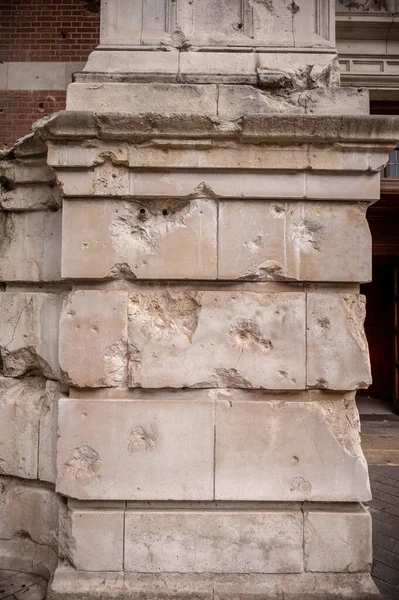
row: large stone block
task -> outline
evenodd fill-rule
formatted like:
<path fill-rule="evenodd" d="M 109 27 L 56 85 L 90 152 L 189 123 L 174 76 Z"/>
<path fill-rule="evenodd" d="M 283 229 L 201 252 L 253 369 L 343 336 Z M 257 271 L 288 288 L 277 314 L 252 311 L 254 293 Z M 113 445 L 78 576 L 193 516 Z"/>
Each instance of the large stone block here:
<path fill-rule="evenodd" d="M 225 387 L 279 389 L 303 389 L 305 365 L 305 306 L 304 293 L 260 293 L 236 291 L 191 291 L 181 288 L 165 288 L 156 290 L 142 289 L 131 294 L 129 308 L 129 386 L 151 388 L 208 387 Z"/>
<path fill-rule="evenodd" d="M 321 203 L 309 202 L 277 203 L 248 201 L 221 202 L 219 209 L 219 234 L 218 261 L 219 279 L 230 279 L 283 280 L 357 282 L 371 280 L 371 238 L 365 212 L 366 206 L 341 202 Z M 348 237 L 348 229 L 352 233 Z"/>
<path fill-rule="evenodd" d="M 69 294 L 65 299 L 60 320 L 60 364 L 63 374 L 71 387 L 112 387 L 123 386 L 126 380 L 127 358 L 127 293 L 120 291 L 90 290 L 79 290 Z"/>
<path fill-rule="evenodd" d="M 123 571 L 124 549 L 124 510 L 102 510 L 68 510 L 66 515 L 61 520 L 63 530 L 60 534 L 63 550 L 67 550 L 67 557 L 71 564 L 79 571 Z"/>
<path fill-rule="evenodd" d="M 214 200 L 194 199 L 185 201 L 167 200 L 139 201 L 130 202 L 107 200 L 102 201 L 100 211 L 98 201 L 88 200 L 64 201 L 63 216 L 63 250 L 62 271 L 63 277 L 88 278 L 116 277 L 121 274 L 133 278 L 182 279 L 216 279 L 217 206 Z"/>
<path fill-rule="evenodd" d="M 20 212 L 0 211 L 0 229 L 2 233 L 2 240 L 0 248 L 0 280 L 5 281 L 51 281 L 60 279 L 61 243 L 61 211 L 53 212 Z"/>
<path fill-rule="evenodd" d="M 38 485 L 7 477 L 0 477 L 0 546 L 1 566 L 6 569 L 34 572 L 49 578 L 54 571 L 58 561 L 57 557 L 58 541 L 58 521 L 59 499 L 54 491 Z"/>
<path fill-rule="evenodd" d="M 300 573 L 303 569 L 303 517 L 299 506 L 289 506 L 272 509 L 244 510 L 173 510 L 127 511 L 125 525 L 126 536 L 125 549 L 125 570 L 134 572 L 225 573 Z"/>
<path fill-rule="evenodd" d="M 362 505 L 314 505 L 305 503 L 303 511 L 304 515 L 304 548 L 305 570 L 312 572 L 369 572 L 372 564 L 372 517 Z"/>
<path fill-rule="evenodd" d="M 3 364 L 3 374 L 12 377 L 39 375 L 52 379 L 58 379 L 60 374 L 58 362 L 58 326 L 60 307 L 60 296 L 52 293 L 32 292 L 2 292 L 0 296 L 0 310 L 1 318 L 0 339 L 0 351 Z"/>
<path fill-rule="evenodd" d="M 365 297 L 356 294 L 308 293 L 307 298 L 307 387 L 324 388 L 334 390 L 351 390 L 361 388 L 367 388 L 371 382 L 370 363 L 367 342 L 363 327 L 365 315 Z"/>
<path fill-rule="evenodd" d="M 93 106 L 99 112 L 126 112 L 139 114 L 143 113 L 143 107 L 147 113 L 160 113 L 168 115 L 179 113 L 188 114 L 196 114 L 217 115 L 217 85 L 187 85 L 155 83 L 150 84 L 144 83 L 99 83 L 95 85 L 88 83 L 73 83 L 68 86 L 67 95 L 67 110 L 93 110 Z"/>
<path fill-rule="evenodd" d="M 226 399 L 216 403 L 215 488 L 215 498 L 221 500 L 258 500 L 301 501 L 308 500 L 331 501 L 357 501 L 371 499 L 366 460 L 361 450 L 358 412 L 352 396 L 321 400 L 304 401 L 254 400 L 237 400 L 230 392 L 223 392 Z"/>
<path fill-rule="evenodd" d="M 213 402 L 196 401 L 184 402 L 172 398 L 154 401 L 149 398 L 141 400 L 83 400 L 61 399 L 59 410 L 58 474 L 57 491 L 79 499 L 184 500 L 208 500 L 213 498 L 214 408 Z"/>
<path fill-rule="evenodd" d="M 45 399 L 45 379 L 33 377 L 21 379 L 8 378 L 0 378 L 0 411 L 1 415 L 0 426 L 0 473 L 25 478 L 36 479 L 38 475 L 38 461 L 39 427 Z"/>

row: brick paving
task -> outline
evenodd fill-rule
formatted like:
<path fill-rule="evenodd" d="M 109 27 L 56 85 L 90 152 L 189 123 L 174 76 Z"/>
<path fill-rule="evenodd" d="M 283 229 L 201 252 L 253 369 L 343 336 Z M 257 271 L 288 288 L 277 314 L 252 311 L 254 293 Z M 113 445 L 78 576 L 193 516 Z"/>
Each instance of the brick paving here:
<path fill-rule="evenodd" d="M 374 558 L 372 570 L 372 575 L 381 593 L 383 600 L 399 600 L 399 466 L 369 466 L 370 477 L 373 499 L 369 504 L 369 508 L 373 522 L 373 548 Z"/>

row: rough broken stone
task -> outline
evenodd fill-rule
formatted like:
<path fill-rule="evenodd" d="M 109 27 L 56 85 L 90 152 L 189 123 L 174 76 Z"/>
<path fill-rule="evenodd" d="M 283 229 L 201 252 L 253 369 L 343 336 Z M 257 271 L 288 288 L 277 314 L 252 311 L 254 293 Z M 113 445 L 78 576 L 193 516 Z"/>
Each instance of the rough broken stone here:
<path fill-rule="evenodd" d="M 149 398 L 141 400 L 76 400 L 61 398 L 59 409 L 59 425 L 57 489 L 60 493 L 81 499 L 182 500 L 209 500 L 213 498 L 214 402 L 169 400 L 153 401 Z"/>
<path fill-rule="evenodd" d="M 58 325 L 60 306 L 60 296 L 52 293 L 32 292 L 2 292 L 0 296 L 0 313 L 2 317 L 2 326 L 0 334 L 0 351 L 3 364 L 3 374 L 10 377 L 31 376 L 37 375 L 52 379 L 59 379 L 60 375 L 58 361 Z"/>
<path fill-rule="evenodd" d="M 169 287 L 153 291 L 140 289 L 130 295 L 128 332 L 129 338 L 129 386 L 146 388 L 215 387 L 282 389 L 302 389 L 304 385 L 305 357 L 305 295 L 298 293 L 268 293 L 209 291 L 192 291 L 185 289 Z"/>
<path fill-rule="evenodd" d="M 79 571 L 114 571 L 118 572 L 124 570 L 124 511 L 110 510 L 68 510 L 64 518 L 59 522 L 64 531 L 60 532 L 64 551 L 67 547 L 67 560 Z"/>
<path fill-rule="evenodd" d="M 60 248 L 61 224 L 61 211 L 53 212 L 20 212 L 0 211 L 0 227 L 1 233 L 0 256 L 0 279 L 4 281 L 53 281 L 60 279 L 61 246 Z"/>
<path fill-rule="evenodd" d="M 304 514 L 304 550 L 305 570 L 315 572 L 369 572 L 372 564 L 372 527 L 371 516 L 363 505 L 322 505 L 305 503 L 303 510 Z"/>
<path fill-rule="evenodd" d="M 55 210 L 61 207 L 62 200 L 62 192 L 60 187 L 57 183 L 54 171 L 48 166 L 42 157 L 42 159 L 0 161 L 0 208 L 9 211 Z"/>
<path fill-rule="evenodd" d="M 303 518 L 299 505 L 282 506 L 278 508 L 262 509 L 254 511 L 232 510 L 182 510 L 178 511 L 164 510 L 127 510 L 125 520 L 126 541 L 125 546 L 125 570 L 146 573 L 168 572 L 191 573 L 300 573 L 303 569 L 303 553 L 302 549 L 303 529 Z"/>
<path fill-rule="evenodd" d="M 107 200 L 102 201 L 100 212 L 97 200 L 64 200 L 63 217 L 63 250 L 62 271 L 63 277 L 88 278 L 116 277 L 123 275 L 128 278 L 189 279 L 216 279 L 217 208 L 214 200 L 196 199 L 182 201 L 167 199 L 141 202 L 137 201 L 130 202 Z"/>
<path fill-rule="evenodd" d="M 363 329 L 365 314 L 365 300 L 364 296 L 352 294 L 312 293 L 307 294 L 307 386 L 335 390 L 352 390 L 360 388 L 367 388 L 371 381 L 370 363 L 367 340 Z"/>
<path fill-rule="evenodd" d="M 64 377 L 71 387 L 112 387 L 123 386 L 126 378 L 127 362 L 127 293 L 120 291 L 90 290 L 79 290 L 69 294 L 65 299 L 60 320 L 60 366 Z"/>
<path fill-rule="evenodd" d="M 23 478 L 34 479 L 38 478 L 38 453 L 40 421 L 45 401 L 45 379 L 34 377 L 23 379 L 6 378 L 0 377 L 0 410 L 2 417 L 0 421 L 0 473 L 4 475 L 12 475 Z"/>
<path fill-rule="evenodd" d="M 304 402 L 269 400 L 234 400 L 227 391 L 223 400 L 216 403 L 215 498 L 220 500 L 339 501 L 366 501 L 371 498 L 366 460 L 361 449 L 359 417 L 354 399 L 350 396 L 338 399 Z M 295 431 L 295 436 L 286 434 Z"/>
<path fill-rule="evenodd" d="M 29 483 L 9 477 L 0 476 L 0 553 L 2 557 L 2 568 L 16 570 L 25 570 L 39 574 L 48 578 L 54 571 L 58 561 L 57 557 L 58 541 L 58 509 L 60 500 L 54 491 L 34 482 Z"/>
<path fill-rule="evenodd" d="M 220 279 L 289 280 L 312 281 L 364 282 L 371 280 L 371 238 L 365 212 L 367 207 L 359 203 L 331 202 L 327 203 L 304 202 L 264 202 L 247 200 L 232 202 L 224 201 L 219 204 L 219 227 L 218 270 Z M 351 230 L 351 237 L 346 233 Z"/>

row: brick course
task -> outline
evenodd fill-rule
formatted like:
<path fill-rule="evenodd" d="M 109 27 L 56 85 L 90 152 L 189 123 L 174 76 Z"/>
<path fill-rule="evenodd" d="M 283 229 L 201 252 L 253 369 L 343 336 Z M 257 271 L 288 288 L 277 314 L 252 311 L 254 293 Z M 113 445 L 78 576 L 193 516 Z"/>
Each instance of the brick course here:
<path fill-rule="evenodd" d="M 90 52 L 98 45 L 99 39 L 100 11 L 100 0 L 1 0 L 0 5 L 0 62 L 31 62 L 35 61 L 68 62 L 78 61 L 85 62 Z M 32 91 L 1 90 L 0 95 L 0 147 L 13 145 L 18 138 L 30 132 L 32 124 L 41 117 L 65 108 L 66 90 Z"/>
<path fill-rule="evenodd" d="M 0 24 L 1 28 L 0 53 L 0 61 L 4 62 L 21 61 L 85 61 L 89 54 L 98 43 L 100 18 L 99 9 L 99 0 L 3 0 L 0 4 Z"/>

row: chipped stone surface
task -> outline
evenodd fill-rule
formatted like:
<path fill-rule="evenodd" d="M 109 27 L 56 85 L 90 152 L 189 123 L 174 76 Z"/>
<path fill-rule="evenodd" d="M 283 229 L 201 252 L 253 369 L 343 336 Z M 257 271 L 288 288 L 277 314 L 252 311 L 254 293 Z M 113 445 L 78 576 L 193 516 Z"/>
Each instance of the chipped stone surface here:
<path fill-rule="evenodd" d="M 119 277 L 123 273 L 127 278 L 190 279 L 216 279 L 216 265 L 217 209 L 215 201 L 202 199 L 182 200 L 166 199 L 162 200 L 136 201 L 104 200 L 101 204 L 101 211 L 98 210 L 98 201 L 94 200 L 65 201 L 63 219 L 63 249 L 62 272 L 64 277 L 87 278 Z"/>
<path fill-rule="evenodd" d="M 369 281 L 371 277 L 371 238 L 366 218 L 366 206 L 361 204 L 338 202 L 321 203 L 283 202 L 246 202 L 221 202 L 219 209 L 219 279 L 283 280 L 356 282 Z M 348 229 L 352 233 L 348 237 Z"/>
<path fill-rule="evenodd" d="M 59 280 L 60 276 L 61 249 L 60 245 L 61 227 L 61 211 L 53 212 L 22 212 L 0 211 L 0 279 L 4 281 L 50 281 Z"/>
<path fill-rule="evenodd" d="M 0 296 L 0 313 L 2 317 L 2 326 L 0 334 L 0 351 L 3 364 L 3 375 L 10 377 L 15 377 L 40 375 L 52 379 L 58 379 L 60 375 L 58 361 L 58 324 L 60 305 L 60 296 L 52 293 L 32 292 L 2 292 Z"/>
<path fill-rule="evenodd" d="M 372 564 L 372 529 L 371 516 L 363 505 L 349 505 L 345 506 L 309 504 L 305 503 L 304 508 L 304 548 L 305 570 L 311 572 L 369 572 Z"/>
<path fill-rule="evenodd" d="M 306 402 L 254 400 L 231 400 L 229 392 L 225 392 L 225 400 L 216 402 L 215 498 L 223 500 L 334 501 L 365 501 L 371 499 L 366 460 L 361 450 L 359 417 L 353 397 L 349 396 L 338 399 Z"/>
<path fill-rule="evenodd" d="M 68 547 L 68 561 L 79 571 L 123 571 L 124 543 L 124 512 L 115 510 L 67 510 L 65 518 L 61 520 L 63 531 L 60 535 L 64 536 L 63 545 Z"/>
<path fill-rule="evenodd" d="M 177 388 L 182 387 L 226 387 L 280 389 L 300 389 L 304 387 L 305 352 L 305 306 L 304 295 L 299 293 L 263 294 L 249 292 L 193 291 L 170 287 L 154 291 L 142 289 L 131 293 L 129 307 L 129 386 L 154 388 L 167 387 Z"/>
<path fill-rule="evenodd" d="M 151 397 L 140 400 L 75 400 L 64 398 L 60 399 L 57 483 L 57 489 L 60 493 L 81 499 L 127 499 L 148 500 L 188 499 L 209 500 L 213 498 L 214 402 L 195 401 L 187 402 L 170 400 L 151 401 Z"/>
<path fill-rule="evenodd" d="M 46 381 L 44 400 L 41 410 L 39 426 L 40 430 L 39 441 L 38 470 L 38 478 L 43 481 L 55 483 L 56 477 L 56 456 L 57 434 L 58 403 L 60 396 L 60 383 L 53 381 Z"/>
<path fill-rule="evenodd" d="M 0 476 L 0 554 L 2 558 L 2 565 L 5 569 L 22 570 L 33 572 L 48 578 L 54 571 L 58 561 L 57 557 L 58 515 L 59 499 L 54 491 L 34 482 L 30 483 L 9 477 Z"/>
<path fill-rule="evenodd" d="M 36 479 L 38 475 L 38 454 L 40 421 L 45 402 L 45 380 L 37 377 L 22 379 L 5 378 L 0 377 L 0 411 L 1 415 L 0 426 L 0 473 L 4 475 L 12 475 L 23 478 Z"/>
<path fill-rule="evenodd" d="M 215 511 L 211 510 L 151 511 L 135 510 L 127 511 L 125 526 L 126 535 L 125 558 L 125 570 L 131 572 L 155 573 L 159 572 L 200 573 L 298 573 L 303 570 L 302 538 L 303 534 L 302 514 L 299 506 L 291 506 L 277 510 L 237 511 L 225 510 Z"/>
<path fill-rule="evenodd" d="M 352 294 L 308 293 L 307 301 L 307 386 L 335 390 L 352 390 L 360 388 L 367 388 L 371 381 L 370 362 L 367 342 L 363 327 L 365 315 L 365 296 Z"/>
<path fill-rule="evenodd" d="M 112 387 L 123 386 L 126 378 L 127 360 L 127 293 L 120 291 L 90 290 L 79 290 L 69 294 L 65 299 L 60 320 L 60 365 L 64 376 L 70 386 L 79 387 Z"/>

